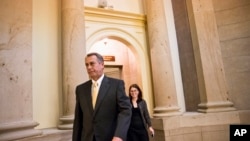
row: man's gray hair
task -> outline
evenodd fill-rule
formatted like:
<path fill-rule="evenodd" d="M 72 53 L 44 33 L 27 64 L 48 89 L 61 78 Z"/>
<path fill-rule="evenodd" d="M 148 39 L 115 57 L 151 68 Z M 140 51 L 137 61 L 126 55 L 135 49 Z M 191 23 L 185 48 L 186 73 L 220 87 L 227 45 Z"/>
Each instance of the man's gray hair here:
<path fill-rule="evenodd" d="M 99 62 L 104 62 L 103 56 L 98 53 L 94 52 L 87 54 L 87 57 L 94 56 L 96 56 Z"/>

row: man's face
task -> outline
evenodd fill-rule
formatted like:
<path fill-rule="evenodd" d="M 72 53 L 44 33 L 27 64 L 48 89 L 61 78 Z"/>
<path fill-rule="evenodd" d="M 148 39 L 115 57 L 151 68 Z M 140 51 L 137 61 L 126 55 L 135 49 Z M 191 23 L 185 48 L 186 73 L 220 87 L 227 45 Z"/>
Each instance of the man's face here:
<path fill-rule="evenodd" d="M 98 60 L 96 56 L 94 55 L 90 56 L 85 58 L 85 64 L 89 77 L 94 80 L 98 80 L 98 78 L 100 78 L 103 73 L 104 65 L 102 62 L 98 62 Z"/>

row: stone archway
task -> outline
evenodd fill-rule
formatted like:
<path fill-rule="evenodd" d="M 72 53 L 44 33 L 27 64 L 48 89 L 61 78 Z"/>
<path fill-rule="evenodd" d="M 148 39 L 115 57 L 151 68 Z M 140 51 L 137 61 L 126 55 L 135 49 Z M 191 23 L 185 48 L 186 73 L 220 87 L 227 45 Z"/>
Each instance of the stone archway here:
<path fill-rule="evenodd" d="M 118 42 L 126 46 L 126 50 L 131 51 L 132 56 L 134 56 L 136 64 L 135 65 L 137 69 L 136 72 L 130 72 L 131 74 L 133 73 L 139 78 L 135 78 L 141 82 L 141 87 L 144 93 L 144 99 L 147 100 L 151 115 L 153 112 L 153 100 L 154 102 L 152 91 L 151 68 L 148 49 L 147 45 L 146 32 L 146 19 L 145 15 L 136 14 L 118 11 L 112 11 L 100 8 L 84 7 L 85 17 L 85 22 L 86 44 L 86 52 L 89 52 L 95 43 L 100 41 L 105 38 Z"/>

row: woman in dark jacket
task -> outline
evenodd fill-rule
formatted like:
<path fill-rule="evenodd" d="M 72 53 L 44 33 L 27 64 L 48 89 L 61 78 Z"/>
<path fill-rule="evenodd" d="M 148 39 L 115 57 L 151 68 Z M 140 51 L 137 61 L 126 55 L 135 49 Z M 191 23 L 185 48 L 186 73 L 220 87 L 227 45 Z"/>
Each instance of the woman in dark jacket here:
<path fill-rule="evenodd" d="M 132 105 L 132 114 L 130 126 L 128 132 L 127 141 L 149 141 L 148 130 L 150 131 L 151 135 L 154 135 L 154 130 L 152 127 L 150 118 L 149 113 L 147 107 L 146 101 L 142 98 L 142 92 L 140 88 L 137 84 L 132 84 L 129 88 L 129 95 L 130 101 Z"/>

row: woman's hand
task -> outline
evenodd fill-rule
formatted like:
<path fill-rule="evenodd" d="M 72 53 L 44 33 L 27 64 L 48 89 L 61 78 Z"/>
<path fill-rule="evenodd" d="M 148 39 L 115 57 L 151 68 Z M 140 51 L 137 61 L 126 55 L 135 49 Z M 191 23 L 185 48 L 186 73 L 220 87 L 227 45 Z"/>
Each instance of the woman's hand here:
<path fill-rule="evenodd" d="M 149 127 L 149 130 L 152 136 L 154 136 L 154 129 L 151 127 Z"/>

